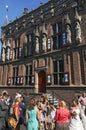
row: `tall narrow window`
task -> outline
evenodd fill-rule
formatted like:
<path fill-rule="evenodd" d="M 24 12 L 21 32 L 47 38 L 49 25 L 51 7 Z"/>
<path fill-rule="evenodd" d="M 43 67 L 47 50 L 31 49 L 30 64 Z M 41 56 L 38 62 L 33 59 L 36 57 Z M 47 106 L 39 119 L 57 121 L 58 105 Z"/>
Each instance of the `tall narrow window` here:
<path fill-rule="evenodd" d="M 58 43 L 57 45 L 58 41 L 57 36 L 53 36 L 53 48 L 55 51 L 58 47 Z"/>
<path fill-rule="evenodd" d="M 47 51 L 50 51 L 51 49 L 51 39 L 49 37 L 47 40 Z"/>
<path fill-rule="evenodd" d="M 32 31 L 32 33 L 27 35 L 28 41 L 27 47 L 28 49 L 28 53 L 27 51 L 28 55 L 32 55 L 34 52 L 34 33 Z"/>
<path fill-rule="evenodd" d="M 11 48 L 10 53 L 10 59 L 11 61 L 13 57 L 13 53 Z"/>
<path fill-rule="evenodd" d="M 15 40 L 15 44 L 14 53 L 14 59 L 18 59 L 19 57 L 19 50 L 20 42 L 20 38 L 19 38 Z"/>
<path fill-rule="evenodd" d="M 58 43 L 57 34 L 57 26 L 56 22 L 53 26 L 53 50 L 54 50 L 58 48 L 58 44 L 57 46 Z"/>
<path fill-rule="evenodd" d="M 25 85 L 28 85 L 29 83 L 29 69 L 28 71 L 29 67 L 30 66 L 26 65 L 25 76 Z"/>
<path fill-rule="evenodd" d="M 57 23 L 53 24 L 53 34 L 56 34 L 57 32 L 57 24 L 55 24 Z"/>
<path fill-rule="evenodd" d="M 31 86 L 32 82 L 32 65 L 29 65 L 29 83 Z"/>
<path fill-rule="evenodd" d="M 61 49 L 63 45 L 63 39 L 62 41 L 63 36 L 62 38 L 62 33 L 63 29 L 62 22 L 59 22 L 58 25 L 58 49 Z"/>
<path fill-rule="evenodd" d="M 58 25 L 58 33 L 62 33 L 62 22 L 59 22 Z"/>
<path fill-rule="evenodd" d="M 13 84 L 12 82 L 13 85 L 17 84 L 18 72 L 18 67 L 14 67 L 13 70 Z"/>
<path fill-rule="evenodd" d="M 58 36 L 58 49 L 61 49 L 63 45 L 62 44 L 62 34 L 61 34 L 59 35 Z"/>
<path fill-rule="evenodd" d="M 57 85 L 58 84 L 58 80 L 59 76 L 58 78 L 58 72 L 57 74 L 58 70 L 58 62 L 57 61 L 53 61 L 53 72 L 54 80 L 54 84 Z"/>
<path fill-rule="evenodd" d="M 57 85 L 63 85 L 64 83 L 64 65 L 63 60 L 55 61 L 57 60 L 53 61 L 53 74 L 54 84 Z"/>

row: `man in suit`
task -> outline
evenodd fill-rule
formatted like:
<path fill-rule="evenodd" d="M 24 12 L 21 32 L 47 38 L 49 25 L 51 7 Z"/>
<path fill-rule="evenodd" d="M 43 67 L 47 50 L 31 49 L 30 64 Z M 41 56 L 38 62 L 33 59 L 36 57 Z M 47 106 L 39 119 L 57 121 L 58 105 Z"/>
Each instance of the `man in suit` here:
<path fill-rule="evenodd" d="M 0 96 L 0 130 L 6 130 L 6 120 L 8 113 L 8 107 L 5 102 L 7 98 L 6 94 L 5 96 L 1 95 Z"/>

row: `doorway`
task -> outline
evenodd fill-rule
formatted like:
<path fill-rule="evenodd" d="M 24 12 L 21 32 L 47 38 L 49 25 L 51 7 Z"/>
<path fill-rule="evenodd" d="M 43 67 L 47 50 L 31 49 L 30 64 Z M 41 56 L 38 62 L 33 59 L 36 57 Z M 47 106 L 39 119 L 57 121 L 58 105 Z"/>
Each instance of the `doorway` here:
<path fill-rule="evenodd" d="M 43 70 L 39 72 L 38 77 L 38 92 L 45 93 L 46 93 L 46 75 L 45 70 L 44 72 Z"/>

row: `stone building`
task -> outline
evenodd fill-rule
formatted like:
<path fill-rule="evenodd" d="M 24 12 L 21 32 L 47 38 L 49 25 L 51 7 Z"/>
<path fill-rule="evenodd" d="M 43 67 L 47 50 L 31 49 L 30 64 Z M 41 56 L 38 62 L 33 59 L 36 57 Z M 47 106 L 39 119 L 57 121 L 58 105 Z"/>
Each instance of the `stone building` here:
<path fill-rule="evenodd" d="M 2 39 L 1 37 L 2 45 L 2 62 L 0 62 L 0 85 L 1 90 L 5 89 L 9 89 L 9 91 L 13 92 L 18 89 L 27 90 L 32 93 L 40 93 L 53 92 L 53 93 L 67 98 L 72 97 L 76 94 L 82 92 L 80 91 L 85 91 L 86 87 L 86 1 L 84 0 L 51 0 L 45 4 L 41 4 L 38 8 L 29 12 L 27 8 L 25 8 L 23 13 L 21 17 L 17 18 L 13 21 L 2 27 Z"/>

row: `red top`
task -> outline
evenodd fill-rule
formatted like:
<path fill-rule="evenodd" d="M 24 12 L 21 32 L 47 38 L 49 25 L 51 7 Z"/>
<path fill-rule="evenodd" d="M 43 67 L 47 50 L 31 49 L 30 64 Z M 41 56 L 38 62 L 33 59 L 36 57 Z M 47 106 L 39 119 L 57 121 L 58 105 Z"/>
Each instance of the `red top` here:
<path fill-rule="evenodd" d="M 70 117 L 70 113 L 68 109 L 64 108 L 65 109 L 57 109 L 56 112 L 55 117 L 55 121 L 58 123 L 65 123 L 69 122 Z"/>
<path fill-rule="evenodd" d="M 20 109 L 19 104 L 15 103 L 13 106 L 15 110 L 16 107 L 18 110 L 18 115 L 20 115 Z"/>

